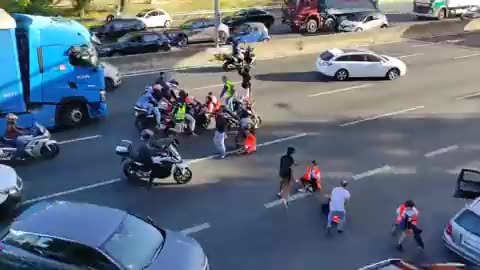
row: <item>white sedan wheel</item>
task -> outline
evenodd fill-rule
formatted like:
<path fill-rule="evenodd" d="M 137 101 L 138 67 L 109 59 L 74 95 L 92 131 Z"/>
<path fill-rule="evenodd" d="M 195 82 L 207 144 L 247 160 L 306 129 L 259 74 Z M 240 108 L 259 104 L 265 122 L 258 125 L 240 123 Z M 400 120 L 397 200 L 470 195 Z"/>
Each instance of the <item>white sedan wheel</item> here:
<path fill-rule="evenodd" d="M 389 70 L 386 75 L 387 79 L 391 80 L 395 80 L 399 78 L 400 77 L 400 73 L 399 69 L 395 68 L 393 68 Z"/>

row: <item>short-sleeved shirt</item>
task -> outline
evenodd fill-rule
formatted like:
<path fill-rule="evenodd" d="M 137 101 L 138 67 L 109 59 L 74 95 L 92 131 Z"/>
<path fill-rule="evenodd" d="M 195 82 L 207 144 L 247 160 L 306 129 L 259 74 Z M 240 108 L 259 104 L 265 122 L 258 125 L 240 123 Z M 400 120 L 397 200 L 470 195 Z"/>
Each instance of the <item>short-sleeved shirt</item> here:
<path fill-rule="evenodd" d="M 227 128 L 227 124 L 226 120 L 223 115 L 219 114 L 217 114 L 215 119 L 216 129 L 219 133 L 225 133 Z"/>
<path fill-rule="evenodd" d="M 342 187 L 336 187 L 332 190 L 330 198 L 330 211 L 345 211 L 345 203 L 351 196 L 349 192 L 349 191 Z"/>
<path fill-rule="evenodd" d="M 287 154 L 283 156 L 282 155 L 280 162 L 280 166 L 279 173 L 280 177 L 285 178 L 290 178 L 292 173 L 291 168 L 295 163 L 295 162 L 292 156 Z"/>

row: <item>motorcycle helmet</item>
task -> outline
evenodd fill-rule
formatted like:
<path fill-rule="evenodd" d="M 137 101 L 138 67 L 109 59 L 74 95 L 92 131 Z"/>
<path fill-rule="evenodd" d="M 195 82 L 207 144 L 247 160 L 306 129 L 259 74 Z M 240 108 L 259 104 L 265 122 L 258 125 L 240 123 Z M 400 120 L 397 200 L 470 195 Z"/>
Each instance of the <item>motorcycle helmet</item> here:
<path fill-rule="evenodd" d="M 348 185 L 348 181 L 346 180 L 342 180 L 341 183 L 342 188 L 343 187 L 347 187 Z"/>
<path fill-rule="evenodd" d="M 151 136 L 152 138 L 154 134 L 154 132 L 148 129 L 144 129 L 144 131 L 143 129 L 140 135 L 141 139 L 141 140 L 146 141 L 150 140 Z"/>
<path fill-rule="evenodd" d="M 407 200 L 405 203 L 405 206 L 408 207 L 415 207 L 415 203 L 411 200 Z"/>
<path fill-rule="evenodd" d="M 294 147 L 290 146 L 287 148 L 287 154 L 290 155 L 294 154 L 296 151 L 296 149 Z"/>
<path fill-rule="evenodd" d="M 8 113 L 6 116 L 6 119 L 8 123 L 16 123 L 17 118 L 18 120 L 18 116 L 16 116 L 16 115 L 12 113 Z"/>

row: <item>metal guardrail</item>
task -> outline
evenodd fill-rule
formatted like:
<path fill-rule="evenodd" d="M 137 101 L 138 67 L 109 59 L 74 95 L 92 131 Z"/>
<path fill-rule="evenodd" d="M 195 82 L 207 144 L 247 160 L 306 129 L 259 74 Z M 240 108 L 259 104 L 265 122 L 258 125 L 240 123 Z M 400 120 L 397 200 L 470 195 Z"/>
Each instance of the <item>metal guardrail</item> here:
<path fill-rule="evenodd" d="M 212 10 L 197 10 L 199 11 L 189 12 L 182 12 L 170 13 L 170 16 L 174 17 L 175 16 L 179 16 L 198 15 L 203 15 L 214 14 L 214 11 Z M 276 5 L 274 6 L 262 6 L 252 7 L 254 8 L 263 9 L 267 10 L 278 9 L 282 7 L 281 5 Z M 244 9 L 246 8 L 236 8 L 234 9 L 225 9 L 221 10 L 221 13 L 230 13 Z"/>

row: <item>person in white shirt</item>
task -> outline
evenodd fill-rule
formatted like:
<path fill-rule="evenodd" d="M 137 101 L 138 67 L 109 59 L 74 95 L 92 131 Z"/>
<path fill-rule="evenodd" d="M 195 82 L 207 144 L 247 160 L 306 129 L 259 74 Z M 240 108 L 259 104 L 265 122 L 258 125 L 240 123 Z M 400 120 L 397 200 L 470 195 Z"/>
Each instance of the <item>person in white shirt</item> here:
<path fill-rule="evenodd" d="M 332 225 L 332 220 L 336 215 L 339 219 L 338 230 L 339 234 L 343 232 L 343 226 L 346 220 L 346 212 L 345 207 L 347 203 L 351 196 L 349 191 L 346 188 L 348 184 L 347 180 L 343 180 L 340 186 L 334 188 L 331 193 L 330 198 L 329 206 L 329 210 L 327 222 L 327 232 L 329 232 Z"/>

